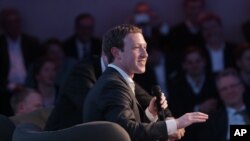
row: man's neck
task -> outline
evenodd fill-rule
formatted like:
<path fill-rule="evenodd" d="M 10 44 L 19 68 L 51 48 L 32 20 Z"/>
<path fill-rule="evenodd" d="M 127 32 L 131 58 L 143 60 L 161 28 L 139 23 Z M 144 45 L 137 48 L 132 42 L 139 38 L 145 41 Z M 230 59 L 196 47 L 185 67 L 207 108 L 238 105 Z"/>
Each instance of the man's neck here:
<path fill-rule="evenodd" d="M 118 63 L 114 62 L 112 64 L 116 66 L 126 73 L 132 80 L 134 76 L 134 73 L 129 73 L 129 71 L 124 67 L 122 67 L 124 66 Z"/>

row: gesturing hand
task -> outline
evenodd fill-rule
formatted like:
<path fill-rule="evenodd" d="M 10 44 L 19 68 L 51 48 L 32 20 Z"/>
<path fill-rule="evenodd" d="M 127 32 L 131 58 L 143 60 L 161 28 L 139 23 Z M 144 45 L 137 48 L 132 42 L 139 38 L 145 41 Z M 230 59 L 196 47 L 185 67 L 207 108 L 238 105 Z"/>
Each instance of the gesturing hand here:
<path fill-rule="evenodd" d="M 184 128 L 194 123 L 199 123 L 204 122 L 208 119 L 208 115 L 200 112 L 193 112 L 191 113 L 187 113 L 177 119 L 176 118 L 177 125 L 177 129 Z"/>

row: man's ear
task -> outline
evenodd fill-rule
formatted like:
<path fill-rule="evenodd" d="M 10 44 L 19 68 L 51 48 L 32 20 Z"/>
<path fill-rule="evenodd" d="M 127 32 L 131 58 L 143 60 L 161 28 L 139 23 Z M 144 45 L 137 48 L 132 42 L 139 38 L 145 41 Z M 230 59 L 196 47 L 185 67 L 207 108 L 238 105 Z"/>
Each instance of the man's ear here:
<path fill-rule="evenodd" d="M 116 47 L 112 47 L 111 50 L 111 54 L 113 55 L 114 59 L 118 59 L 118 61 L 121 57 L 120 56 L 120 50 Z"/>

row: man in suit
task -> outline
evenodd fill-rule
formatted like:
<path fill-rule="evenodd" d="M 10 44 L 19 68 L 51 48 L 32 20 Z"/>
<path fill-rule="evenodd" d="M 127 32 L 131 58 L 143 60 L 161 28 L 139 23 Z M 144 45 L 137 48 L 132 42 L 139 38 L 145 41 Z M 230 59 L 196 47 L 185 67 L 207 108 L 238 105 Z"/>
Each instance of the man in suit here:
<path fill-rule="evenodd" d="M 208 114 L 217 109 L 217 96 L 215 84 L 213 77 L 206 72 L 206 60 L 200 48 L 196 47 L 189 47 L 184 51 L 182 65 L 183 71 L 184 72 L 170 80 L 169 95 L 169 106 L 173 112 L 174 116 L 179 116 L 185 113 L 189 112 L 198 111 L 203 112 Z M 198 141 L 197 136 L 199 132 L 203 126 L 202 124 L 197 124 L 186 128 L 185 137 L 182 138 L 182 141 L 187 141 L 191 140 L 194 141 Z"/>
<path fill-rule="evenodd" d="M 219 73 L 216 79 L 216 84 L 218 91 L 220 97 L 223 103 L 223 106 L 217 111 L 211 115 L 208 121 L 205 126 L 207 127 L 205 128 L 204 129 L 204 133 L 200 134 L 201 136 L 201 140 L 204 141 L 209 141 L 213 140 L 218 141 L 225 141 L 230 140 L 230 135 L 229 126 L 233 124 L 239 125 L 243 125 L 250 124 L 250 122 L 249 105 L 245 104 L 243 98 L 244 88 L 245 90 L 244 85 L 241 80 L 239 76 L 235 71 L 231 69 L 227 69 Z"/>
<path fill-rule="evenodd" d="M 94 31 L 95 20 L 94 19 L 91 15 L 87 13 L 83 13 L 78 15 L 75 20 L 75 34 L 65 41 L 64 46 L 64 50 L 66 55 L 74 58 L 80 60 L 83 58 L 89 58 L 93 55 L 100 55 L 101 53 L 101 41 L 93 35 Z"/>
<path fill-rule="evenodd" d="M 226 68 L 231 67 L 235 67 L 235 62 L 234 51 L 235 45 L 226 41 L 225 41 L 222 22 L 219 16 L 215 15 L 217 14 L 206 12 L 208 13 L 203 13 L 199 18 L 199 22 L 201 27 L 202 33 L 202 35 L 204 39 L 204 43 L 203 48 L 206 54 L 205 55 L 207 59 L 208 63 L 208 67 L 211 72 L 215 74 L 220 71 L 224 70 Z"/>
<path fill-rule="evenodd" d="M 206 121 L 208 117 L 207 115 L 199 112 L 186 114 L 178 119 L 171 119 L 158 122 L 157 109 L 155 105 L 156 97 L 152 98 L 148 106 L 144 112 L 135 96 L 133 77 L 135 73 L 141 73 L 145 72 L 145 67 L 148 55 L 146 49 L 147 45 L 142 34 L 141 29 L 132 25 L 119 25 L 109 30 L 103 37 L 103 50 L 108 59 L 109 64 L 108 67 L 95 84 L 86 97 L 84 108 L 84 122 L 99 121 L 109 121 L 117 123 L 120 125 L 129 133 L 131 140 L 135 141 L 140 140 L 148 141 L 161 140 L 166 140 L 172 136 L 178 129 L 185 128 L 193 123 Z M 160 101 L 161 107 L 165 109 L 167 106 L 167 101 L 163 95 Z M 183 131 L 179 137 L 179 138 L 183 136 Z M 147 123 L 144 119 L 143 118 L 147 119 Z M 149 124 L 148 121 L 152 121 Z"/>
<path fill-rule="evenodd" d="M 62 129 L 78 124 L 82 123 L 83 115 L 83 104 L 88 91 L 92 88 L 96 81 L 102 73 L 106 68 L 107 64 L 107 60 L 103 52 L 101 57 L 97 56 L 93 56 L 92 58 L 87 60 L 83 59 L 76 65 L 68 77 L 62 88 L 60 89 L 59 96 L 58 100 L 47 122 L 44 130 L 49 130 L 49 131 Z M 151 96 L 143 90 L 140 86 L 136 84 L 135 87 L 135 91 L 137 94 L 138 101 L 142 104 L 143 109 L 146 109 L 150 100 L 151 100 Z"/>
<path fill-rule="evenodd" d="M 3 29 L 3 35 L 0 35 L 0 79 L 0 89 L 2 89 L 3 93 L 1 96 L 1 104 L 6 102 L 4 101 L 9 101 L 10 97 L 7 89 L 11 89 L 18 85 L 23 85 L 25 81 L 27 74 L 27 70 L 34 60 L 40 56 L 41 50 L 39 46 L 39 43 L 37 39 L 33 37 L 23 33 L 21 30 L 21 18 L 20 14 L 17 9 L 13 8 L 6 8 L 1 11 L 0 19 L 1 25 Z M 11 111 L 8 103 L 0 106 L 4 107 L 2 113 L 7 114 L 5 115 L 10 115 L 9 111 Z"/>
<path fill-rule="evenodd" d="M 172 28 L 171 28 L 169 36 L 170 44 L 173 51 L 177 53 L 184 50 L 187 46 L 192 45 L 199 45 L 201 44 L 203 40 L 202 36 L 198 23 L 198 18 L 200 14 L 201 14 L 205 7 L 205 0 L 183 0 L 183 10 L 186 17 L 185 17 L 184 21 L 177 25 Z"/>

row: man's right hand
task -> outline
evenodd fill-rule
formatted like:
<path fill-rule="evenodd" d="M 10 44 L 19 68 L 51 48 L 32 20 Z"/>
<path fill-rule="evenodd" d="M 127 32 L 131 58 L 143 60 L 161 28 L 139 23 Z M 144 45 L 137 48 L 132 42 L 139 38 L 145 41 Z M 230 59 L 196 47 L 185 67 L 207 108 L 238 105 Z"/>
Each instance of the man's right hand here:
<path fill-rule="evenodd" d="M 190 125 L 194 123 L 200 123 L 204 122 L 208 119 L 208 115 L 200 112 L 193 112 L 191 113 L 187 113 L 180 117 L 176 119 L 177 127 L 177 129 L 184 128 L 185 128 Z"/>

